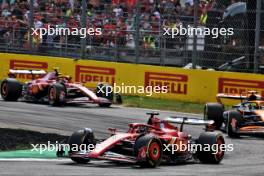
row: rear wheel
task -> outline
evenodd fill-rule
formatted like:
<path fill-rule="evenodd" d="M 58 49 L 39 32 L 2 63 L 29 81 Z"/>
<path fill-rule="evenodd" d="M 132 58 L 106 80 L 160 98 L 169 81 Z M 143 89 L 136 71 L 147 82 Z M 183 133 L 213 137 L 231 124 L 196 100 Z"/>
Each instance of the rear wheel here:
<path fill-rule="evenodd" d="M 20 96 L 21 96 L 22 92 L 22 87 L 21 83 L 17 81 L 18 80 L 11 78 L 10 78 L 3 80 L 3 82 L 1 84 L 1 97 L 6 101 L 17 101 Z"/>
<path fill-rule="evenodd" d="M 95 147 L 95 143 L 96 144 L 93 131 L 89 128 L 86 128 L 86 129 L 75 132 L 71 135 L 68 141 L 69 147 L 70 145 L 70 149 L 69 153 L 70 155 L 74 153 L 82 150 L 89 149 L 89 147 Z M 71 160 L 77 163 L 83 164 L 88 162 L 90 161 L 89 158 L 73 157 L 71 157 Z M 90 146 L 91 145 L 93 146 Z"/>
<path fill-rule="evenodd" d="M 215 125 L 216 129 L 220 129 L 220 126 L 221 128 L 223 122 L 223 118 L 224 108 L 222 104 L 218 103 L 207 103 L 204 108 L 204 119 L 207 120 L 214 120 L 214 127 Z"/>
<path fill-rule="evenodd" d="M 99 106 L 102 107 L 110 107 L 112 103 L 114 94 L 113 93 L 112 87 L 108 84 L 99 83 L 96 88 L 96 95 L 99 97 L 104 98 L 110 101 L 109 103 L 99 103 Z"/>
<path fill-rule="evenodd" d="M 237 132 L 239 128 L 239 125 L 241 121 L 242 116 L 241 115 L 238 111 L 229 111 L 228 114 L 227 119 L 226 130 L 229 137 L 234 138 L 238 138 L 240 136 L 238 132 Z"/>
<path fill-rule="evenodd" d="M 138 138 L 135 143 L 134 149 L 135 155 L 137 159 L 138 163 L 141 167 L 151 167 L 153 168 L 159 166 L 161 162 L 163 154 L 162 145 L 161 141 L 159 139 L 152 135 L 146 135 Z"/>
<path fill-rule="evenodd" d="M 199 160 L 203 163 L 213 164 L 217 164 L 220 163 L 224 156 L 225 151 L 221 150 L 223 146 L 225 143 L 224 137 L 219 133 L 211 132 L 203 132 L 199 137 L 197 143 L 202 145 L 200 146 L 202 146 L 201 150 L 197 151 L 197 155 Z"/>
<path fill-rule="evenodd" d="M 57 83 L 54 84 L 50 87 L 48 92 L 49 104 L 53 106 L 57 106 L 61 105 L 65 103 L 66 95 L 66 89 L 64 85 Z"/>

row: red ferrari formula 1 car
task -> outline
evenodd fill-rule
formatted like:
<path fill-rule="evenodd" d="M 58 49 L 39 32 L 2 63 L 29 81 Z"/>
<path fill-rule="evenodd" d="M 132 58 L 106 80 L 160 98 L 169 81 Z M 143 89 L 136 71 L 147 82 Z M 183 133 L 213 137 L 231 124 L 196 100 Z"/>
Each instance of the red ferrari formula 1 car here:
<path fill-rule="evenodd" d="M 70 149 L 67 155 L 63 149 L 62 149 L 57 152 L 57 156 L 62 157 L 70 157 L 75 163 L 86 163 L 92 160 L 108 160 L 112 161 L 133 163 L 145 167 L 157 167 L 161 162 L 170 163 L 174 163 L 187 161 L 191 160 L 200 161 L 203 163 L 207 163 L 218 164 L 224 158 L 224 152 L 221 148 L 225 143 L 223 136 L 221 134 L 213 132 L 205 132 L 201 133 L 198 139 L 194 139 L 187 133 L 182 131 L 184 124 L 203 125 L 213 123 L 213 121 L 207 121 L 200 119 L 180 117 L 170 117 L 164 120 L 157 118 L 158 113 L 148 113 L 150 116 L 148 123 L 144 124 L 138 123 L 131 123 L 127 132 L 119 132 L 115 129 L 109 129 L 112 135 L 108 138 L 103 140 L 96 140 L 93 133 L 92 129 L 87 128 L 73 133 L 70 137 L 68 142 Z M 187 144 L 189 146 L 199 146 L 201 150 L 192 151 L 186 148 Z M 95 145 L 94 150 L 87 150 L 86 146 Z M 181 124 L 180 129 L 172 124 L 177 123 Z M 207 145 L 207 150 L 201 149 Z M 213 151 L 212 148 L 218 149 Z M 75 145 L 83 147 L 76 147 Z"/>
<path fill-rule="evenodd" d="M 260 136 L 264 134 L 264 102 L 262 97 L 255 91 L 250 91 L 245 94 L 218 94 L 217 97 L 218 103 L 206 103 L 204 110 L 204 120 L 213 120 L 216 122 L 212 125 L 206 127 L 209 128 L 219 129 L 227 133 L 229 136 L 234 138 L 243 135 L 251 135 Z M 226 111 L 223 104 L 221 99 L 237 99 L 242 100 L 240 104 L 236 105 L 231 109 Z"/>
<path fill-rule="evenodd" d="M 112 104 L 113 98 L 113 93 L 107 93 L 107 95 L 105 90 L 110 86 L 102 84 L 99 84 L 94 92 L 84 86 L 80 83 L 75 83 L 71 82 L 71 77 L 66 75 L 61 75 L 56 69 L 52 72 L 46 73 L 45 71 L 29 70 L 10 70 L 9 77 L 1 82 L 1 97 L 6 101 L 17 101 L 20 97 L 25 101 L 44 102 L 48 102 L 52 105 L 61 105 L 67 103 L 93 103 L 103 107 L 108 107 Z M 15 79 L 16 74 L 20 74 L 31 75 L 32 80 L 26 83 L 22 83 Z M 34 79 L 37 74 L 38 78 Z M 100 89 L 103 91 L 98 91 Z"/>

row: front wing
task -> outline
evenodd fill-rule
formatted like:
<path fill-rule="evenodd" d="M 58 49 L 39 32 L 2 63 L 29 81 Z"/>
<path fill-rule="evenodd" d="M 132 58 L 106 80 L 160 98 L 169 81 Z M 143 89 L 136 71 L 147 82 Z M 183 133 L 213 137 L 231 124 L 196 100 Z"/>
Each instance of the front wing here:
<path fill-rule="evenodd" d="M 134 157 L 124 155 L 112 152 L 108 151 L 110 152 L 105 152 L 103 155 L 94 157 L 95 156 L 90 156 L 89 153 L 85 152 L 87 153 L 82 152 L 71 154 L 70 153 L 68 157 L 73 158 L 81 158 L 89 160 L 91 159 L 98 160 L 105 160 L 114 161 L 123 162 L 132 163 L 132 164 L 137 162 L 136 158 Z"/>

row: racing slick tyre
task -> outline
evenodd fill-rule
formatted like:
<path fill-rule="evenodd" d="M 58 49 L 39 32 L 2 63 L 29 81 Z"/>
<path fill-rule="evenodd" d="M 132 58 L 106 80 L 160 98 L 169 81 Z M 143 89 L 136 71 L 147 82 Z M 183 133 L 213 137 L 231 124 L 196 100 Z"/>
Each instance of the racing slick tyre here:
<path fill-rule="evenodd" d="M 100 103 L 99 106 L 102 107 L 110 107 L 112 103 Z"/>
<path fill-rule="evenodd" d="M 226 131 L 229 137 L 232 138 L 238 138 L 240 137 L 239 133 L 237 133 L 242 116 L 241 115 L 238 111 L 229 111 L 227 117 Z"/>
<path fill-rule="evenodd" d="M 204 119 L 207 120 L 214 120 L 214 124 L 212 125 L 214 125 L 216 129 L 220 129 L 220 126 L 221 128 L 223 122 L 223 118 L 224 108 L 222 104 L 218 103 L 207 103 L 204 108 Z"/>
<path fill-rule="evenodd" d="M 225 151 L 222 151 L 221 149 L 225 143 L 224 137 L 219 133 L 213 132 L 203 132 L 205 133 L 201 133 L 197 141 L 197 144 L 201 144 L 201 147 L 203 147 L 196 152 L 198 159 L 203 163 L 212 164 L 216 164 L 220 163 L 224 156 Z"/>
<path fill-rule="evenodd" d="M 21 96 L 22 92 L 22 87 L 21 83 L 16 80 L 17 79 L 12 78 L 8 78 L 8 79 L 3 80 L 1 84 L 1 94 L 2 98 L 6 101 L 17 101 L 20 96 Z"/>
<path fill-rule="evenodd" d="M 54 83 L 56 84 L 51 85 L 48 92 L 49 104 L 53 106 L 59 106 L 64 104 L 65 103 L 66 95 L 66 89 L 64 85 L 59 83 Z"/>
<path fill-rule="evenodd" d="M 112 88 L 113 87 L 107 84 L 101 83 L 99 83 L 96 88 L 96 95 L 99 97 L 105 98 L 109 100 L 111 102 L 113 101 L 114 95 Z M 112 103 L 99 103 L 99 106 L 102 107 L 110 107 Z"/>
<path fill-rule="evenodd" d="M 80 130 L 73 133 L 70 137 L 68 141 L 68 143 L 70 147 L 69 155 L 73 154 L 72 153 L 87 149 L 89 149 L 90 146 L 88 145 L 92 145 L 95 146 L 96 144 L 95 138 L 92 129 L 88 128 L 83 129 L 85 130 Z M 70 157 L 72 161 L 73 161 L 80 164 L 84 164 L 90 161 L 89 158 L 74 157 Z"/>
<path fill-rule="evenodd" d="M 161 162 L 163 154 L 162 144 L 160 140 L 153 135 L 146 135 L 139 137 L 136 141 L 134 147 L 134 153 L 137 160 L 137 163 L 142 167 L 149 167 L 153 168 L 159 166 Z"/>

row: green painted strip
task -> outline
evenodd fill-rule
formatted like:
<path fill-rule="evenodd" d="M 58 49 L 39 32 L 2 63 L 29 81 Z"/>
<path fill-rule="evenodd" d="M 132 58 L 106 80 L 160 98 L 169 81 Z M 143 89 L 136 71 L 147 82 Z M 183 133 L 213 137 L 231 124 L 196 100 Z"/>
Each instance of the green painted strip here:
<path fill-rule="evenodd" d="M 39 158 L 44 159 L 57 158 L 56 155 L 56 151 L 49 152 L 47 151 L 41 153 L 41 155 L 39 151 L 23 150 L 18 150 L 16 151 L 0 152 L 0 158 Z"/>

